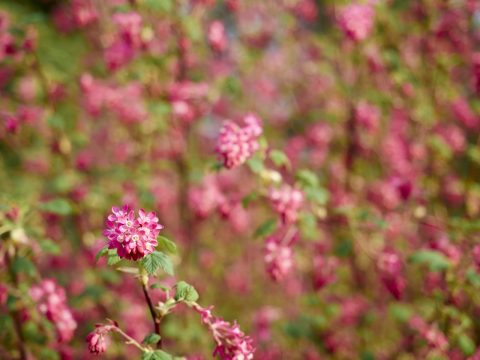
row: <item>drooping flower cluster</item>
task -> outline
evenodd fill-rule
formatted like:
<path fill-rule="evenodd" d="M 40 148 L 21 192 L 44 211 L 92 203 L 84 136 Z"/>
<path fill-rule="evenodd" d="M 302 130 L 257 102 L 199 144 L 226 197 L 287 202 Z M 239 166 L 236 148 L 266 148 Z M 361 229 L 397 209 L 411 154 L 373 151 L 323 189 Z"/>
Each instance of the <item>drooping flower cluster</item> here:
<path fill-rule="evenodd" d="M 337 269 L 340 262 L 334 257 L 328 257 L 323 255 L 319 255 L 314 258 L 313 265 L 313 285 L 316 290 L 320 290 L 326 286 L 332 283 L 336 280 L 337 274 Z"/>
<path fill-rule="evenodd" d="M 269 275 L 273 280 L 278 282 L 284 279 L 292 269 L 294 264 L 293 257 L 293 252 L 291 244 L 286 244 L 282 242 L 283 238 L 275 235 L 274 235 L 267 238 L 264 247 L 264 259 L 266 270 Z"/>
<path fill-rule="evenodd" d="M 351 4 L 341 8 L 338 17 L 338 24 L 347 37 L 355 41 L 361 41 L 367 38 L 372 30 L 374 22 L 375 13 L 373 7 L 369 4 Z"/>
<path fill-rule="evenodd" d="M 242 119 L 246 126 L 242 127 L 229 120 L 225 121 L 220 131 L 216 151 L 219 155 L 225 167 L 229 169 L 241 165 L 253 155 L 253 153 L 259 149 L 258 137 L 262 134 L 263 130 L 261 126 L 261 121 L 256 115 L 248 114 Z"/>
<path fill-rule="evenodd" d="M 300 210 L 303 204 L 304 200 L 304 193 L 300 190 L 287 184 L 283 184 L 280 188 L 274 188 L 270 189 L 269 194 L 269 198 L 273 208 L 281 217 L 283 223 L 286 224 L 292 223 L 296 221 Z"/>
<path fill-rule="evenodd" d="M 157 237 L 163 226 L 158 223 L 159 219 L 154 212 L 146 213 L 142 208 L 138 212 L 138 217 L 135 217 L 135 212 L 126 205 L 121 208 L 113 207 L 112 212 L 108 217 L 106 223 L 107 227 L 104 232 L 109 241 L 108 245 L 110 249 L 117 249 L 118 257 L 128 259 L 137 260 L 148 254 L 152 253 L 157 245 Z"/>
<path fill-rule="evenodd" d="M 448 341 L 444 334 L 434 326 L 428 324 L 425 320 L 418 316 L 413 316 L 409 321 L 410 327 L 426 340 L 429 346 L 434 349 L 442 350 L 446 350 L 448 347 Z"/>
<path fill-rule="evenodd" d="M 226 49 L 228 44 L 224 26 L 222 22 L 218 20 L 214 20 L 209 26 L 208 31 L 208 39 L 209 43 L 213 50 L 218 52 L 222 52 Z"/>
<path fill-rule="evenodd" d="M 98 117 L 104 109 L 109 111 L 126 123 L 133 123 L 141 121 L 145 119 L 147 115 L 146 107 L 142 97 L 143 87 L 138 83 L 131 83 L 125 86 L 114 86 L 95 79 L 89 74 L 83 74 L 80 79 L 80 86 L 84 96 L 84 107 L 89 114 L 94 117 Z"/>
<path fill-rule="evenodd" d="M 88 334 L 86 341 L 88 344 L 88 348 L 91 353 L 98 354 L 105 352 L 107 348 L 107 337 L 108 333 L 114 329 L 114 325 L 106 325 L 98 324 L 95 326 L 95 330 Z"/>
<path fill-rule="evenodd" d="M 213 353 L 213 356 L 219 356 L 221 360 L 248 360 L 253 359 L 255 350 L 253 346 L 253 341 L 247 334 L 246 336 L 235 321 L 233 325 L 232 324 L 212 315 L 211 308 L 203 308 L 196 303 L 193 307 L 201 316 L 202 323 L 209 328 L 216 343 L 216 347 Z"/>
<path fill-rule="evenodd" d="M 126 13 L 116 13 L 113 17 L 113 21 L 117 26 L 117 31 L 113 41 L 106 49 L 104 54 L 107 65 L 110 70 L 116 70 L 127 64 L 135 58 L 138 52 L 142 49 L 143 43 L 141 36 L 142 23 L 142 19 L 140 15 L 134 12 L 130 12 Z"/>
<path fill-rule="evenodd" d="M 58 342 L 67 342 L 71 340 L 77 327 L 77 324 L 67 304 L 67 300 L 65 290 L 58 285 L 54 279 L 45 279 L 40 284 L 31 287 L 29 293 L 32 298 L 37 304 L 38 309 L 48 320 L 54 324 L 57 334 Z"/>
<path fill-rule="evenodd" d="M 389 249 L 385 249 L 379 256 L 377 262 L 377 266 L 380 272 L 381 281 L 387 290 L 397 299 L 401 298 L 406 286 L 406 281 L 403 275 L 403 266 L 402 261 L 399 255 L 394 251 Z"/>

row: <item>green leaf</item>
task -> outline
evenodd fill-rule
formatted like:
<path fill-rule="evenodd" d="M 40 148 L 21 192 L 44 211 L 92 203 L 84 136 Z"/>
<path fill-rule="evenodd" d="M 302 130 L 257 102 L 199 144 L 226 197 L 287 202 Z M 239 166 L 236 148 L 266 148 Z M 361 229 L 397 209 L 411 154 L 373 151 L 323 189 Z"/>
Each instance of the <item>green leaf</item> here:
<path fill-rule="evenodd" d="M 275 219 L 269 219 L 260 225 L 257 229 L 254 234 L 255 237 L 263 237 L 267 236 L 271 234 L 275 231 L 277 224 L 277 220 Z"/>
<path fill-rule="evenodd" d="M 153 351 L 147 351 L 142 354 L 141 360 L 172 360 L 173 358 L 171 355 L 161 350 L 157 350 Z"/>
<path fill-rule="evenodd" d="M 24 273 L 29 275 L 30 276 L 34 276 L 36 272 L 36 269 L 34 265 L 29 259 L 22 257 L 16 257 L 13 262 L 12 267 L 13 271 L 16 273 Z"/>
<path fill-rule="evenodd" d="M 243 208 L 247 208 L 251 202 L 255 201 L 259 197 L 258 193 L 254 192 L 251 192 L 242 199 L 242 204 Z"/>
<path fill-rule="evenodd" d="M 430 270 L 435 272 L 445 270 L 451 266 L 451 264 L 447 257 L 446 257 L 441 253 L 436 251 L 430 250 L 420 250 L 412 255 L 409 260 L 414 263 L 424 264 L 428 266 Z"/>
<path fill-rule="evenodd" d="M 43 252 L 47 253 L 45 254 L 59 255 L 61 252 L 61 250 L 59 246 L 51 240 L 47 239 L 40 242 L 40 246 Z"/>
<path fill-rule="evenodd" d="M 100 258 L 101 257 L 105 256 L 108 252 L 108 245 L 106 245 L 100 249 L 97 253 L 95 257 L 95 263 L 97 263 Z"/>
<path fill-rule="evenodd" d="M 289 166 L 290 163 L 288 158 L 285 153 L 279 150 L 272 150 L 269 154 L 270 158 L 276 166 L 280 167 L 283 166 Z"/>
<path fill-rule="evenodd" d="M 476 347 L 474 342 L 469 336 L 465 334 L 461 334 L 458 339 L 458 342 L 459 346 L 464 354 L 464 355 L 468 356 L 472 355 L 475 351 Z"/>
<path fill-rule="evenodd" d="M 478 272 L 472 268 L 468 270 L 466 274 L 466 277 L 469 283 L 475 287 L 480 287 L 480 274 L 476 273 Z"/>
<path fill-rule="evenodd" d="M 318 186 L 319 182 L 316 174 L 309 170 L 304 169 L 297 172 L 296 175 L 297 180 L 301 183 L 303 187 L 312 187 L 316 188 Z"/>
<path fill-rule="evenodd" d="M 158 343 L 159 340 L 160 342 L 161 336 L 155 333 L 151 333 L 145 337 L 142 342 L 142 343 L 150 345 L 150 344 L 154 344 Z"/>
<path fill-rule="evenodd" d="M 117 251 L 116 249 L 108 249 L 107 252 L 108 252 L 107 257 L 107 264 L 110 265 L 114 265 L 121 261 L 121 258 L 118 256 Z"/>
<path fill-rule="evenodd" d="M 152 275 L 158 270 L 156 269 L 160 268 L 170 275 L 174 275 L 173 264 L 170 258 L 163 252 L 156 251 L 144 257 L 141 261 L 141 263 L 149 275 Z"/>
<path fill-rule="evenodd" d="M 257 174 L 264 170 L 264 164 L 262 160 L 258 157 L 254 157 L 252 158 L 251 158 L 246 162 L 252 172 Z"/>
<path fill-rule="evenodd" d="M 330 195 L 329 191 L 327 189 L 320 187 L 313 187 L 309 186 L 304 189 L 304 191 L 308 199 L 317 203 L 320 205 L 324 205 L 328 202 Z"/>
<path fill-rule="evenodd" d="M 199 296 L 199 295 L 195 288 L 189 284 L 184 281 L 179 281 L 175 286 L 176 292 L 174 297 L 176 301 L 182 301 L 193 302 L 198 300 Z"/>
<path fill-rule="evenodd" d="M 45 211 L 56 214 L 60 215 L 64 215 L 64 216 L 69 214 L 72 212 L 72 208 L 70 204 L 67 200 L 60 198 L 56 198 L 58 199 L 54 199 L 42 204 L 40 204 L 39 208 Z"/>
<path fill-rule="evenodd" d="M 160 236 L 156 239 L 158 240 L 158 245 L 161 249 L 162 250 L 168 253 L 175 254 L 177 251 L 177 247 L 175 243 L 167 238 L 162 236 Z"/>

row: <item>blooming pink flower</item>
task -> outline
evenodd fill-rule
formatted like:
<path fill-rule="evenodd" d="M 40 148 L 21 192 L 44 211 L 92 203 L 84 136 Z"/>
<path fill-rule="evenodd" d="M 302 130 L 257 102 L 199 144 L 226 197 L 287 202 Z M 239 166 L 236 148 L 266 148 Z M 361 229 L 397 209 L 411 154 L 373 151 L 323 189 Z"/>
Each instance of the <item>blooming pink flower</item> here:
<path fill-rule="evenodd" d="M 88 334 L 86 341 L 88 344 L 88 348 L 91 353 L 98 354 L 105 352 L 107 348 L 107 340 L 106 336 L 109 332 L 113 330 L 114 327 L 111 325 L 105 325 L 97 324 L 95 330 Z"/>
<path fill-rule="evenodd" d="M 250 158 L 259 148 L 258 138 L 263 132 L 260 119 L 256 115 L 248 114 L 243 119 L 245 126 L 241 127 L 229 120 L 225 121 L 220 131 L 216 151 L 222 160 L 225 167 L 229 169 L 240 165 Z"/>
<path fill-rule="evenodd" d="M 73 17 L 77 26 L 82 27 L 86 26 L 94 22 L 98 19 L 98 13 L 96 8 L 92 0 L 73 0 L 71 4 L 72 14 L 73 12 Z"/>
<path fill-rule="evenodd" d="M 380 124 L 380 110 L 375 106 L 365 101 L 361 101 L 355 108 L 355 119 L 358 124 L 363 128 L 364 128 L 368 131 L 372 132 L 376 132 Z"/>
<path fill-rule="evenodd" d="M 69 308 L 68 308 L 65 290 L 58 285 L 53 279 L 46 279 L 36 286 L 32 286 L 29 292 L 31 297 L 37 304 L 38 311 L 54 324 L 59 342 L 68 342 L 73 338 L 74 332 L 77 327 L 77 324 Z"/>
<path fill-rule="evenodd" d="M 270 189 L 269 194 L 269 198 L 272 205 L 274 209 L 282 218 L 282 222 L 286 224 L 296 222 L 298 215 L 298 213 L 302 206 L 304 201 L 304 193 L 300 190 L 287 184 L 283 184 L 280 188 L 274 188 Z"/>
<path fill-rule="evenodd" d="M 420 316 L 415 315 L 409 320 L 409 324 L 411 328 L 419 333 L 427 342 L 430 347 L 435 349 L 442 350 L 446 350 L 448 347 L 448 341 L 444 334 L 434 326 L 430 325 L 424 320 Z"/>
<path fill-rule="evenodd" d="M 224 52 L 228 45 L 227 41 L 227 37 L 225 32 L 225 28 L 222 22 L 218 20 L 214 20 L 209 26 L 208 31 L 208 39 L 209 43 L 213 50 L 219 52 Z"/>
<path fill-rule="evenodd" d="M 379 270 L 380 274 L 381 280 L 386 289 L 397 299 L 401 298 L 406 286 L 406 281 L 402 273 L 403 267 L 402 261 L 399 255 L 395 251 L 388 249 L 384 249 L 377 259 L 377 266 Z"/>
<path fill-rule="evenodd" d="M 293 257 L 293 253 L 291 245 L 282 243 L 283 238 L 275 235 L 268 238 L 267 239 L 264 246 L 264 260 L 267 272 L 273 281 L 282 281 L 292 269 L 294 264 Z"/>
<path fill-rule="evenodd" d="M 347 37 L 355 41 L 361 41 L 367 38 L 372 30 L 374 23 L 374 19 L 375 13 L 373 7 L 369 4 L 351 4 L 341 8 L 338 17 L 338 24 Z"/>
<path fill-rule="evenodd" d="M 243 333 L 236 322 L 233 325 L 219 318 L 214 317 L 211 312 L 211 308 L 203 308 L 196 303 L 193 308 L 201 315 L 202 322 L 209 328 L 216 343 L 216 347 L 213 353 L 213 357 L 217 355 L 223 360 L 248 360 L 253 359 L 255 350 L 253 346 L 253 342 L 251 338 Z"/>
<path fill-rule="evenodd" d="M 135 212 L 125 205 L 120 209 L 114 206 L 112 209 L 112 214 L 109 215 L 106 222 L 107 227 L 103 234 L 109 239 L 109 249 L 117 249 L 118 256 L 126 259 L 137 260 L 153 252 L 157 244 L 157 237 L 163 226 L 158 223 L 159 219 L 154 212 L 146 213 L 142 208 L 138 212 L 138 217 L 135 217 Z"/>
<path fill-rule="evenodd" d="M 333 283 L 336 279 L 336 271 L 339 264 L 337 258 L 333 257 L 317 256 L 314 258 L 313 279 L 313 284 L 315 289 L 319 290 L 329 284 Z"/>

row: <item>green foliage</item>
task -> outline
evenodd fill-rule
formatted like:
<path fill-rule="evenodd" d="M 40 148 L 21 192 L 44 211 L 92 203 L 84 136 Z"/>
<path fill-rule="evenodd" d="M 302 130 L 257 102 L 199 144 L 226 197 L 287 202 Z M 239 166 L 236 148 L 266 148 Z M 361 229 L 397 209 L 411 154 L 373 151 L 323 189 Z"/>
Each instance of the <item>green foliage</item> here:
<path fill-rule="evenodd" d="M 199 296 L 199 295 L 195 288 L 189 284 L 184 281 L 179 281 L 175 286 L 175 300 L 178 301 L 194 302 L 198 300 Z"/>
<path fill-rule="evenodd" d="M 107 252 L 107 264 L 112 266 L 120 262 L 121 260 L 122 259 L 118 256 L 117 251 L 116 249 L 108 249 Z"/>
<path fill-rule="evenodd" d="M 72 208 L 69 201 L 65 199 L 59 198 L 55 198 L 57 199 L 54 199 L 39 205 L 39 208 L 44 211 L 59 215 L 64 215 L 62 216 L 68 215 L 72 213 Z"/>
<path fill-rule="evenodd" d="M 149 275 L 154 275 L 159 268 L 169 275 L 174 275 L 173 264 L 169 256 L 162 252 L 154 251 L 154 252 L 145 256 L 141 261 L 142 265 Z"/>
<path fill-rule="evenodd" d="M 450 261 L 444 255 L 439 252 L 431 250 L 420 250 L 413 254 L 409 259 L 413 263 L 418 264 L 422 264 L 428 266 L 429 270 L 435 272 L 442 271 L 448 269 L 451 265 Z"/>
<path fill-rule="evenodd" d="M 175 243 L 167 238 L 162 236 L 158 236 L 157 240 L 158 242 L 158 248 L 168 253 L 173 254 L 177 253 L 177 247 Z"/>
<path fill-rule="evenodd" d="M 154 351 L 147 351 L 142 354 L 141 360 L 173 360 L 173 356 L 161 350 L 156 350 Z"/>
<path fill-rule="evenodd" d="M 158 343 L 159 340 L 160 342 L 161 336 L 155 333 L 150 333 L 143 339 L 142 343 L 149 345 Z"/>
<path fill-rule="evenodd" d="M 267 236 L 271 234 L 276 230 L 277 226 L 277 220 L 275 219 L 268 219 L 257 228 L 254 234 L 254 237 L 263 237 Z"/>

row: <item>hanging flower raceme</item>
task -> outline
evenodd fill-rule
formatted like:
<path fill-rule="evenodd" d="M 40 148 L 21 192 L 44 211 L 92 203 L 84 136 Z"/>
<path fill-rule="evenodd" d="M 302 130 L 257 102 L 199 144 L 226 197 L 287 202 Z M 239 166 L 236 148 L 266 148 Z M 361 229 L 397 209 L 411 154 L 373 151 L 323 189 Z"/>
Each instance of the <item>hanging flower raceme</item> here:
<path fill-rule="evenodd" d="M 113 325 L 107 325 L 97 324 L 94 331 L 88 334 L 86 341 L 88 345 L 88 348 L 91 353 L 98 354 L 105 352 L 107 349 L 107 334 L 115 329 Z"/>
<path fill-rule="evenodd" d="M 283 223 L 286 224 L 295 222 L 297 220 L 298 214 L 303 204 L 304 200 L 304 193 L 300 190 L 287 184 L 283 184 L 280 188 L 272 188 L 269 193 L 269 198 L 274 209 L 281 217 Z"/>
<path fill-rule="evenodd" d="M 342 8 L 338 16 L 338 24 L 347 37 L 355 41 L 361 41 L 367 38 L 372 30 L 374 22 L 375 12 L 373 8 L 370 4 L 351 4 Z"/>
<path fill-rule="evenodd" d="M 264 248 L 264 259 L 266 270 L 270 277 L 275 281 L 282 281 L 292 269 L 294 264 L 293 257 L 293 252 L 291 244 L 286 244 L 282 242 L 283 238 L 275 235 L 274 235 L 267 238 Z"/>
<path fill-rule="evenodd" d="M 217 318 L 212 315 L 211 308 L 202 308 L 199 304 L 194 304 L 192 308 L 201 315 L 202 322 L 209 328 L 216 343 L 216 347 L 212 356 L 218 356 L 223 360 L 248 360 L 253 359 L 254 352 L 253 341 L 249 336 L 245 335 L 236 323 L 232 324 L 221 319 Z"/>
<path fill-rule="evenodd" d="M 228 44 L 226 35 L 225 28 L 222 22 L 218 20 L 214 20 L 209 26 L 208 31 L 208 39 L 209 43 L 213 50 L 218 52 L 222 52 L 226 49 Z"/>
<path fill-rule="evenodd" d="M 65 290 L 58 285 L 54 279 L 45 279 L 40 284 L 31 287 L 29 293 L 32 298 L 37 304 L 38 311 L 54 324 L 59 342 L 67 342 L 71 340 L 77 327 L 77 324 L 69 308 L 68 308 Z"/>
<path fill-rule="evenodd" d="M 225 121 L 220 131 L 216 151 L 219 155 L 225 167 L 230 169 L 245 163 L 259 148 L 258 138 L 262 134 L 263 130 L 261 126 L 261 121 L 256 115 L 248 114 L 243 119 L 245 126 L 241 127 L 229 120 Z"/>
<path fill-rule="evenodd" d="M 403 274 L 403 267 L 402 260 L 399 255 L 399 254 L 394 251 L 389 249 L 385 249 L 379 256 L 377 262 L 377 266 L 379 270 L 382 283 L 385 287 L 397 300 L 401 298 L 406 286 L 406 282 L 405 278 Z"/>
<path fill-rule="evenodd" d="M 104 231 L 104 235 L 110 240 L 108 245 L 110 249 L 117 249 L 118 257 L 127 259 L 137 260 L 153 252 L 157 244 L 157 238 L 163 226 L 158 223 L 159 219 L 154 212 L 146 213 L 142 208 L 138 212 L 138 216 L 135 216 L 135 212 L 126 205 L 121 208 L 113 207 L 112 212 L 108 217 L 106 223 L 107 228 Z"/>

